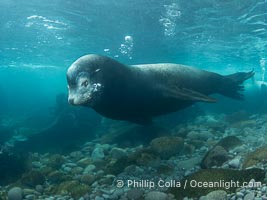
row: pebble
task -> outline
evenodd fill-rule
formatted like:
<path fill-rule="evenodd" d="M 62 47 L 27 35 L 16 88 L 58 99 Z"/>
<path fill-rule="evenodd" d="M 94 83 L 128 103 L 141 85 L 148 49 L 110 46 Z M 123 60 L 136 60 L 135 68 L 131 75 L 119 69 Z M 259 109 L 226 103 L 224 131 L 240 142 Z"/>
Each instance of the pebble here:
<path fill-rule="evenodd" d="M 80 174 L 85 170 L 81 167 L 75 167 L 71 170 L 72 174 Z"/>
<path fill-rule="evenodd" d="M 102 196 L 106 199 L 110 199 L 110 195 L 106 194 L 102 194 Z"/>
<path fill-rule="evenodd" d="M 95 148 L 96 146 L 96 148 L 100 148 L 104 150 L 105 151 L 106 151 L 110 150 L 111 146 L 110 144 L 96 144 Z"/>
<path fill-rule="evenodd" d="M 249 192 L 249 193 L 245 195 L 244 200 L 253 200 L 255 196 L 254 192 Z"/>
<path fill-rule="evenodd" d="M 104 158 L 105 157 L 104 152 L 102 148 L 98 148 L 98 147 L 94 149 L 91 155 L 92 159 L 95 160 L 99 160 L 100 158 L 100 160 Z"/>
<path fill-rule="evenodd" d="M 25 195 L 34 194 L 36 191 L 32 189 L 25 188 L 24 190 L 23 188 L 23 194 Z"/>
<path fill-rule="evenodd" d="M 26 200 L 35 200 L 35 195 L 30 194 L 25 196 Z"/>
<path fill-rule="evenodd" d="M 243 198 L 244 194 L 241 192 L 237 192 L 236 195 L 237 198 Z"/>
<path fill-rule="evenodd" d="M 219 200 L 225 200 L 227 196 L 227 193 L 223 190 L 215 190 L 217 191 L 213 191 L 207 194 L 206 196 L 206 200 L 216 200 L 214 199 Z"/>
<path fill-rule="evenodd" d="M 240 164 L 240 158 L 235 158 L 231 160 L 230 160 L 228 164 L 230 167 L 235 168 L 239 168 Z"/>
<path fill-rule="evenodd" d="M 42 163 L 38 161 L 33 161 L 32 163 L 32 167 L 35 168 L 41 168 L 42 167 Z"/>
<path fill-rule="evenodd" d="M 168 195 L 162 192 L 158 191 L 150 191 L 152 192 L 148 192 L 145 197 L 145 200 L 166 200 L 168 199 Z"/>
<path fill-rule="evenodd" d="M 136 199 L 140 199 L 142 197 L 143 193 L 144 192 L 140 189 L 134 188 L 135 189 L 130 189 L 127 193 L 127 195 L 128 199 L 135 200 Z"/>
<path fill-rule="evenodd" d="M 11 188 L 8 192 L 8 200 L 22 200 L 23 193 L 21 188 L 19 187 L 15 187 Z"/>
<path fill-rule="evenodd" d="M 40 193 L 44 192 L 43 191 L 43 186 L 41 185 L 37 185 L 35 188 L 36 191 Z"/>
<path fill-rule="evenodd" d="M 123 157 L 127 156 L 127 154 L 125 150 L 120 148 L 113 148 L 110 152 L 111 157 L 115 159 L 119 159 Z"/>
<path fill-rule="evenodd" d="M 147 190 L 143 188 L 130 188 L 112 189 L 114 186 L 114 177 L 108 175 L 105 166 L 98 163 L 99 162 L 104 163 L 102 159 L 109 160 L 113 160 L 121 158 L 137 150 L 137 147 L 130 147 L 126 149 L 115 147 L 117 145 L 101 144 L 97 144 L 96 141 L 83 146 L 87 151 L 85 152 L 82 148 L 78 151 L 73 152 L 68 155 L 64 156 L 64 162 L 59 170 L 64 176 L 68 180 L 78 179 L 81 183 L 90 185 L 92 193 L 90 196 L 78 197 L 75 199 L 83 200 L 92 199 L 97 200 L 114 199 L 127 200 L 134 199 L 153 200 L 159 200 L 176 199 L 172 196 L 163 192 Z M 236 193 L 225 195 L 225 193 L 221 191 L 214 191 L 200 198 L 204 200 L 214 199 L 225 199 L 223 198 L 235 200 L 248 200 L 252 199 L 257 200 L 267 200 L 267 185 L 258 188 L 253 186 L 254 180 L 250 181 L 252 188 L 241 188 L 236 190 Z M 67 195 L 58 195 L 48 194 L 51 181 L 50 176 L 47 181 L 48 184 L 38 185 L 34 189 L 20 189 L 20 196 L 14 197 L 10 197 L 10 193 L 13 188 L 7 192 L 9 200 L 42 200 L 72 200 L 74 199 Z M 200 150 L 194 152 L 194 155 L 188 155 L 181 160 L 181 154 L 170 163 L 175 164 L 175 172 L 180 171 L 181 176 L 192 173 L 198 170 L 195 166 L 199 166 L 199 163 L 203 155 L 201 155 L 207 151 L 207 146 L 204 145 Z M 250 134 L 256 131 L 253 126 L 250 131 L 248 128 L 246 132 L 247 136 L 244 139 L 245 145 L 237 147 L 230 151 L 231 159 L 230 161 L 224 163 L 224 168 L 233 168 L 237 169 L 241 166 L 241 162 L 244 155 L 254 149 L 253 144 L 249 144 L 247 139 L 251 138 Z M 155 173 L 153 174 L 155 167 L 153 166 L 147 166 L 131 165 L 133 166 L 128 166 L 117 176 L 125 176 L 127 178 L 137 178 L 144 175 L 149 178 L 154 177 Z M 203 144 L 206 144 L 207 135 L 215 140 L 219 140 L 220 136 L 216 137 L 212 135 L 209 128 L 199 128 L 200 131 L 195 131 L 197 126 L 192 123 L 189 128 L 185 128 L 186 132 L 191 132 L 187 136 L 187 138 L 193 138 L 202 140 Z M 46 166 L 47 160 L 52 154 L 36 154 L 32 166 L 38 169 Z M 226 135 L 237 133 L 241 131 L 227 126 L 226 131 Z M 6 191 L 6 187 L 0 187 L 0 193 Z M 140 146 L 139 151 L 147 147 Z M 262 166 L 267 170 L 267 164 Z M 190 200 L 190 198 L 185 198 L 184 200 Z M 267 123 L 263 126 L 267 127 Z M 173 176 L 163 177 L 166 178 Z M 264 119 L 267 118 L 267 114 Z"/>
<path fill-rule="evenodd" d="M 252 200 L 262 200 L 262 198 L 258 197 L 256 197 Z"/>
<path fill-rule="evenodd" d="M 69 167 L 68 167 L 64 167 L 63 170 L 65 172 L 69 172 L 73 169 Z"/>
<path fill-rule="evenodd" d="M 116 189 L 111 196 L 111 199 L 117 199 L 124 194 L 124 190 L 122 189 Z"/>
<path fill-rule="evenodd" d="M 97 196 L 96 195 L 95 200 L 106 200 L 102 197 Z"/>
<path fill-rule="evenodd" d="M 71 152 L 70 155 L 72 157 L 78 159 L 76 158 L 81 158 L 83 156 L 81 151 L 74 151 L 76 152 Z"/>
<path fill-rule="evenodd" d="M 193 139 L 206 140 L 213 137 L 213 135 L 208 131 L 191 131 L 187 134 L 187 138 L 193 140 Z"/>
<path fill-rule="evenodd" d="M 90 164 L 85 168 L 83 173 L 85 174 L 90 173 L 96 169 L 96 166 L 92 164 Z"/>
<path fill-rule="evenodd" d="M 72 168 L 77 167 L 77 164 L 73 163 L 66 163 L 65 166 L 68 167 Z"/>

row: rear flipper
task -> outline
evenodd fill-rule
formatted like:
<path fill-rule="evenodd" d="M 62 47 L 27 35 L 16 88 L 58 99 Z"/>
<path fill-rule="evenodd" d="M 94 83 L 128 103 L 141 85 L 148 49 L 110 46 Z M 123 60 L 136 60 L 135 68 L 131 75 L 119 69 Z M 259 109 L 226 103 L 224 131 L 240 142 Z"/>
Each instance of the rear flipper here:
<path fill-rule="evenodd" d="M 221 87 L 219 89 L 218 93 L 231 98 L 239 100 L 243 100 L 244 98 L 243 94 L 239 92 L 244 91 L 244 86 L 242 85 L 244 81 L 250 78 L 255 74 L 253 70 L 249 72 L 242 72 L 236 73 L 229 75 L 225 76 L 224 75 L 221 83 Z"/>

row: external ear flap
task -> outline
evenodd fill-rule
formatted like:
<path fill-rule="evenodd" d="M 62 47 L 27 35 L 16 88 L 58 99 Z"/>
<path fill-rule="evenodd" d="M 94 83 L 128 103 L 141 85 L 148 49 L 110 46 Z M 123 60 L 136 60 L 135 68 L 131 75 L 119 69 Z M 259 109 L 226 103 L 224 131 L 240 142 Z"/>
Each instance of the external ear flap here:
<path fill-rule="evenodd" d="M 90 74 L 93 75 L 94 75 L 100 71 L 102 70 L 99 68 L 95 70 Z"/>
<path fill-rule="evenodd" d="M 95 73 L 99 72 L 101 69 L 99 68 L 95 70 Z"/>

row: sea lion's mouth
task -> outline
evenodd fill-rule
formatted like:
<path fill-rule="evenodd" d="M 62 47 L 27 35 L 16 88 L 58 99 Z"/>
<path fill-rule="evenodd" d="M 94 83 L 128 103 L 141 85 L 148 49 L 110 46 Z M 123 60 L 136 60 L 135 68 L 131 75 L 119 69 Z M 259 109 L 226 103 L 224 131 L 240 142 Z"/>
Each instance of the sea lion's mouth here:
<path fill-rule="evenodd" d="M 68 102 L 72 105 L 77 105 L 75 106 L 82 105 L 93 105 L 94 101 L 95 101 L 99 98 L 97 98 L 101 92 L 101 84 L 97 83 L 95 84 L 93 84 L 87 91 L 83 93 L 79 93 L 79 91 L 70 91 L 69 93 Z"/>
<path fill-rule="evenodd" d="M 87 87 L 87 89 L 83 88 L 69 89 L 69 93 L 68 102 L 72 105 L 81 105 L 92 106 L 94 103 L 98 98 L 101 93 L 103 86 L 99 83 L 94 83 Z"/>
<path fill-rule="evenodd" d="M 70 104 L 75 106 L 84 105 L 90 103 L 90 101 L 92 98 L 93 97 L 89 96 L 88 97 L 81 100 L 82 99 L 69 98 L 68 101 Z"/>

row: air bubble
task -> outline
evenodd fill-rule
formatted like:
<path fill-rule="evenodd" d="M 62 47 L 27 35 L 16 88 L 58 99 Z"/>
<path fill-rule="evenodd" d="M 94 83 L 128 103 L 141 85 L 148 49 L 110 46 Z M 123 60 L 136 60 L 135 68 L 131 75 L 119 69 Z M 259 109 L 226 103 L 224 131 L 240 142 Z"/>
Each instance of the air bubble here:
<path fill-rule="evenodd" d="M 119 49 L 121 54 L 125 55 L 130 59 L 132 59 L 132 53 L 134 44 L 133 41 L 133 37 L 128 35 L 124 37 L 124 42 L 121 44 Z"/>
<path fill-rule="evenodd" d="M 261 58 L 260 61 L 260 65 L 262 73 L 261 76 L 262 74 L 262 78 L 261 78 L 263 83 L 264 81 L 265 83 L 265 79 L 266 65 L 266 59 L 265 58 Z"/>
<path fill-rule="evenodd" d="M 175 3 L 171 3 L 173 4 L 165 5 L 164 4 L 165 11 L 164 15 L 159 19 L 159 23 L 162 24 L 165 36 L 173 36 L 175 35 L 176 23 L 177 19 L 181 16 L 181 12 L 178 5 Z"/>

